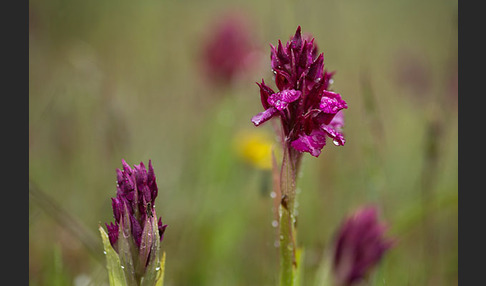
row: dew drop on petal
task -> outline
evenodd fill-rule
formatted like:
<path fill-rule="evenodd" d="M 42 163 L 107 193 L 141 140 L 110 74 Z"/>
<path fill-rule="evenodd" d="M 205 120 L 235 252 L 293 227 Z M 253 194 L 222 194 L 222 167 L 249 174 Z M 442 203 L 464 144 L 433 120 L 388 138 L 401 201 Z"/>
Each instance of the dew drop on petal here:
<path fill-rule="evenodd" d="M 272 226 L 276 228 L 278 225 L 278 221 L 274 220 L 272 222 Z"/>
<path fill-rule="evenodd" d="M 276 198 L 277 195 L 273 190 L 270 194 L 271 198 Z"/>
<path fill-rule="evenodd" d="M 334 145 L 339 146 L 340 144 L 338 140 L 334 139 L 333 142 Z"/>
<path fill-rule="evenodd" d="M 105 251 L 102 252 L 106 255 L 108 253 Z"/>

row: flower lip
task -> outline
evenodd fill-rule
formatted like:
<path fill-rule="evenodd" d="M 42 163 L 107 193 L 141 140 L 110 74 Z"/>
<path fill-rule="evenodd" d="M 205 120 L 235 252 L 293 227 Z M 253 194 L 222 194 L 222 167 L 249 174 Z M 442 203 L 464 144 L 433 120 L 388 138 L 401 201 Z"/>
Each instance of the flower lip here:
<path fill-rule="evenodd" d="M 324 91 L 321 100 L 319 107 L 324 113 L 335 114 L 342 109 L 346 109 L 347 105 L 345 101 L 341 99 L 341 98 L 340 94 L 328 91 Z"/>
<path fill-rule="evenodd" d="M 289 104 L 299 99 L 301 95 L 301 91 L 295 90 L 283 90 L 283 91 L 270 95 L 267 101 L 268 103 L 269 104 L 279 110 L 282 110 L 287 108 Z"/>
<path fill-rule="evenodd" d="M 319 130 L 315 130 L 309 135 L 302 135 L 297 139 L 291 142 L 291 146 L 295 149 L 302 152 L 309 152 L 312 156 L 317 157 L 321 154 L 321 150 L 326 144 L 325 133 Z"/>

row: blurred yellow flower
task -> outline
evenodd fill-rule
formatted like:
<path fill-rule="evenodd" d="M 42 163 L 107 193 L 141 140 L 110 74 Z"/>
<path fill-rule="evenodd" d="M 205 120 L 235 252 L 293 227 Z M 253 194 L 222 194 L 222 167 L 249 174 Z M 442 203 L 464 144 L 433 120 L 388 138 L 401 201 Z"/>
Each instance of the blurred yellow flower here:
<path fill-rule="evenodd" d="M 250 131 L 248 130 L 244 130 L 239 132 L 235 137 L 234 147 L 237 153 L 240 158 L 251 165 L 260 169 L 269 170 L 272 168 L 272 160 L 271 155 L 274 142 L 268 134 L 263 132 L 254 130 Z"/>

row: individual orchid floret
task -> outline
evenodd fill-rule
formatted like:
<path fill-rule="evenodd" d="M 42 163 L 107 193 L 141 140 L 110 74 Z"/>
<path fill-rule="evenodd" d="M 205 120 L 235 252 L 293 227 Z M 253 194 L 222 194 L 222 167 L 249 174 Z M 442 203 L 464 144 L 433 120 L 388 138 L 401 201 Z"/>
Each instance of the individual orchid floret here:
<path fill-rule="evenodd" d="M 393 241 L 384 237 L 386 226 L 378 221 L 376 208 L 369 206 L 361 209 L 357 211 L 342 224 L 338 232 L 334 246 L 333 261 L 333 274 L 336 286 L 348 286 L 357 285 L 382 258 L 386 251 L 393 245 Z"/>
<path fill-rule="evenodd" d="M 295 140 L 291 142 L 291 146 L 297 150 L 307 152 L 316 157 L 318 157 L 322 149 L 326 143 L 326 137 L 331 138 L 335 146 L 342 146 L 345 142 L 345 138 L 341 132 L 344 124 L 344 116 L 342 112 L 338 112 L 329 124 L 324 123 L 318 128 L 312 130 L 310 134 L 301 135 Z"/>
<path fill-rule="evenodd" d="M 117 262 L 124 271 L 122 279 L 129 285 L 140 285 L 145 280 L 144 285 L 156 285 L 145 282 L 158 280 L 156 269 L 160 269 L 160 245 L 167 225 L 163 224 L 161 218 L 157 219 L 155 208 L 155 202 L 158 192 L 154 171 L 150 160 L 147 169 L 142 162 L 132 168 L 122 159 L 123 170 L 117 169 L 117 188 L 116 197 L 112 199 L 112 206 L 115 223 L 106 224 L 108 235 L 109 245 L 105 245 L 105 253 L 110 245 L 116 254 Z"/>
<path fill-rule="evenodd" d="M 339 123 L 333 123 L 333 119 L 345 109 L 347 109 L 347 103 L 342 99 L 340 94 L 329 90 L 333 74 L 324 70 L 324 57 L 322 53 L 318 55 L 317 46 L 309 34 L 301 36 L 301 29 L 299 25 L 295 34 L 284 46 L 279 39 L 277 47 L 271 45 L 271 64 L 274 74 L 275 85 L 279 91 L 275 91 L 264 82 L 258 83 L 262 105 L 265 110 L 252 118 L 253 125 L 258 126 L 276 116 L 280 117 L 285 138 L 283 138 L 285 144 L 301 152 L 307 152 L 316 157 L 320 155 L 322 149 L 326 144 L 326 138 L 331 138 L 335 145 L 342 146 L 346 142 L 340 130 L 343 126 L 342 117 L 338 119 Z"/>

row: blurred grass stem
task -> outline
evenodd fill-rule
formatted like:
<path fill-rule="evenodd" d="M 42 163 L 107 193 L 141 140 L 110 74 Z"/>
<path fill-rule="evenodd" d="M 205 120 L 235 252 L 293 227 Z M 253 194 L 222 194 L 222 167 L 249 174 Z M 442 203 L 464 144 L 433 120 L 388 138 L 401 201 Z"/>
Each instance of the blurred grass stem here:
<path fill-rule="evenodd" d="M 62 227 L 68 231 L 82 243 L 86 248 L 99 262 L 104 263 L 104 258 L 102 254 L 102 249 L 99 245 L 98 239 L 94 235 L 92 232 L 88 231 L 82 223 L 72 216 L 46 193 L 30 180 L 29 181 L 29 195 L 36 204 L 49 215 Z"/>

